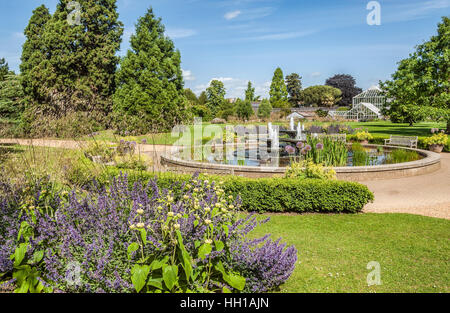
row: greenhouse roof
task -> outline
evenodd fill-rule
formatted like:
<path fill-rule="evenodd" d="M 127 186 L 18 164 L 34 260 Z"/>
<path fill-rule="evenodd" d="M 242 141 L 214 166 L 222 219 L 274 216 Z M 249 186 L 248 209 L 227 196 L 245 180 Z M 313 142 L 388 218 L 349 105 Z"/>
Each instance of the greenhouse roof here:
<path fill-rule="evenodd" d="M 374 86 L 354 97 L 355 98 L 367 98 L 380 97 L 384 97 L 380 88 L 376 86 Z"/>

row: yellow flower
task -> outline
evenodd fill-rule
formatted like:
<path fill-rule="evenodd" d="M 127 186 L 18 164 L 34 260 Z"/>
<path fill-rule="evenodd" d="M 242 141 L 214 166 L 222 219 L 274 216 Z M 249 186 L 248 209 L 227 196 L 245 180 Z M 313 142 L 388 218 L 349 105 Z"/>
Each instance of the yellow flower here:
<path fill-rule="evenodd" d="M 206 225 L 208 225 L 212 223 L 212 221 L 208 219 L 206 219 L 205 222 Z"/>
<path fill-rule="evenodd" d="M 137 214 L 142 215 L 144 214 L 144 210 L 143 209 L 139 209 L 135 212 L 137 212 Z"/>
<path fill-rule="evenodd" d="M 235 208 L 234 205 L 229 205 L 230 210 L 231 209 L 234 209 Z"/>
<path fill-rule="evenodd" d="M 133 230 L 137 227 L 133 224 L 131 226 L 130 224 L 130 229 Z"/>
<path fill-rule="evenodd" d="M 212 240 L 210 239 L 206 239 L 205 242 L 205 244 L 212 244 Z"/>
<path fill-rule="evenodd" d="M 206 207 L 205 210 L 206 213 L 208 213 L 212 210 L 208 207 Z"/>
<path fill-rule="evenodd" d="M 172 212 L 168 212 L 168 214 L 166 214 L 170 217 L 174 217 L 172 216 L 176 215 Z"/>
<path fill-rule="evenodd" d="M 143 223 L 139 223 L 135 226 L 139 229 L 141 229 L 145 227 L 145 224 Z"/>
<path fill-rule="evenodd" d="M 179 228 L 180 230 L 180 224 L 175 224 L 173 225 L 174 229 L 178 230 Z"/>

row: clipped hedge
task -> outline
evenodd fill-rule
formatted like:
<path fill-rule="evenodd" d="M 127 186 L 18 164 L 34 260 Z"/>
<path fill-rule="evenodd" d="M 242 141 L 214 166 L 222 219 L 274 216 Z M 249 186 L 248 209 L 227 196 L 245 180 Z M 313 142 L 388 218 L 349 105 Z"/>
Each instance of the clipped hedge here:
<path fill-rule="evenodd" d="M 240 195 L 242 202 L 242 209 L 251 212 L 289 212 L 304 213 L 309 212 L 332 213 L 354 213 L 361 212 L 365 205 L 373 200 L 374 196 L 365 185 L 353 182 L 331 180 L 270 178 L 255 179 L 233 176 L 201 175 L 199 178 L 217 182 L 222 181 L 224 190 L 236 196 Z M 170 173 L 153 174 L 146 172 L 127 171 L 130 184 L 139 181 L 146 182 L 157 177 L 159 188 L 168 188 L 178 183 L 180 185 L 188 180 L 193 176 Z M 115 176 L 120 173 L 117 168 L 108 174 Z"/>

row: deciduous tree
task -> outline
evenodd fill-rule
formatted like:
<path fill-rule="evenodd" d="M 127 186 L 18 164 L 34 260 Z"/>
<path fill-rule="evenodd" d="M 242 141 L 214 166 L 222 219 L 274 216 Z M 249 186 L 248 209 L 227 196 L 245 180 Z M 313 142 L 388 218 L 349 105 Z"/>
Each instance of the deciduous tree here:
<path fill-rule="evenodd" d="M 401 61 L 396 72 L 392 75 L 392 79 L 385 82 L 379 82 L 382 88 L 390 101 L 384 111 L 393 121 L 406 122 L 412 124 L 426 118 L 432 118 L 436 120 L 442 120 L 447 122 L 447 132 L 450 133 L 450 17 L 443 17 L 441 23 L 438 24 L 437 34 L 431 37 L 430 40 L 421 44 L 416 47 L 416 51 L 407 58 Z"/>

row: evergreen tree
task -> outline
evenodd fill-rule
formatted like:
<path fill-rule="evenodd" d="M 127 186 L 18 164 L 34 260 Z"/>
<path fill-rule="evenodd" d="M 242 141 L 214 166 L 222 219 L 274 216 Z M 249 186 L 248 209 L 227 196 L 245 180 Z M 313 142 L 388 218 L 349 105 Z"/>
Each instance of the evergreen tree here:
<path fill-rule="evenodd" d="M 274 74 L 270 88 L 270 102 L 273 108 L 286 108 L 287 106 L 288 94 L 286 85 L 284 79 L 283 73 L 281 69 L 282 68 L 277 68 L 274 73 Z"/>
<path fill-rule="evenodd" d="M 223 82 L 216 80 L 212 80 L 210 84 L 206 91 L 207 99 L 207 106 L 211 112 L 213 116 L 217 116 L 217 114 L 219 111 L 224 109 L 226 99 L 225 101 L 226 90 L 224 86 Z"/>
<path fill-rule="evenodd" d="M 30 19 L 27 27 L 25 28 L 24 33 L 26 40 L 23 46 L 21 60 L 20 68 L 24 92 L 27 97 L 27 102 L 31 102 L 36 96 L 37 91 L 36 90 L 39 85 L 39 76 L 33 78 L 32 73 L 40 75 L 40 72 L 32 72 L 33 68 L 39 65 L 46 57 L 46 53 L 44 47 L 43 37 L 45 25 L 51 18 L 49 11 L 44 4 L 33 10 L 33 14 Z"/>
<path fill-rule="evenodd" d="M 258 109 L 258 110 L 257 114 L 259 118 L 266 120 L 266 119 L 270 118 L 272 110 L 272 107 L 269 100 L 265 99 L 263 99 Z"/>
<path fill-rule="evenodd" d="M 245 100 L 250 102 L 255 101 L 255 88 L 252 87 L 252 84 L 249 80 L 247 90 L 245 92 Z"/>
<path fill-rule="evenodd" d="M 0 61 L 0 81 L 4 81 L 5 80 L 7 75 L 10 73 L 8 64 L 4 58 L 1 58 Z"/>
<path fill-rule="evenodd" d="M 302 77 L 300 77 L 298 73 L 293 73 L 291 74 L 286 76 L 286 80 L 287 90 L 289 95 L 289 99 L 288 100 L 292 107 L 294 107 L 298 106 L 301 99 L 302 84 L 301 81 Z"/>
<path fill-rule="evenodd" d="M 353 102 L 353 98 L 357 95 L 362 92 L 361 88 L 356 87 L 356 82 L 354 78 L 350 75 L 346 74 L 338 74 L 326 80 L 326 85 L 339 89 L 342 93 L 342 98 L 337 105 L 344 106 L 351 106 Z"/>
<path fill-rule="evenodd" d="M 70 16 L 77 13 L 69 4 L 70 0 L 59 0 L 55 13 L 45 25 L 42 37 L 43 44 L 41 48 L 42 58 L 41 62 L 29 71 L 36 91 L 33 101 L 38 104 L 36 112 L 59 117 L 63 116 L 70 112 L 90 112 L 92 117 L 102 118 L 111 111 L 112 106 L 111 97 L 115 88 L 114 80 L 116 68 L 119 60 L 116 54 L 120 48 L 123 25 L 118 20 L 116 0 L 78 0 L 80 7 L 80 24 L 69 23 Z M 36 25 L 30 24 L 29 33 L 39 33 Z M 30 55 L 29 51 L 24 51 L 24 60 Z M 43 7 L 39 12 L 45 15 Z"/>
<path fill-rule="evenodd" d="M 19 76 L 14 74 L 9 74 L 4 77 L 4 80 L 0 81 L 0 118 L 5 119 L 11 121 L 18 121 L 23 111 L 23 105 L 22 100 L 24 95 Z"/>
<path fill-rule="evenodd" d="M 253 114 L 254 114 L 252 106 L 250 101 L 246 99 L 247 100 L 243 100 L 239 99 L 236 102 L 236 113 L 239 119 L 243 120 L 244 121 L 248 121 Z"/>
<path fill-rule="evenodd" d="M 181 59 L 179 51 L 175 49 L 174 43 L 164 34 L 165 29 L 160 18 L 156 18 L 151 7 L 145 15 L 139 19 L 136 25 L 136 33 L 132 35 L 130 40 L 131 48 L 121 62 L 117 75 L 117 89 L 114 99 L 114 109 L 118 118 L 122 120 L 124 126 L 139 122 L 132 130 L 136 132 L 164 131 L 183 121 L 187 116 L 187 100 L 184 95 L 184 85 L 181 67 Z"/>

